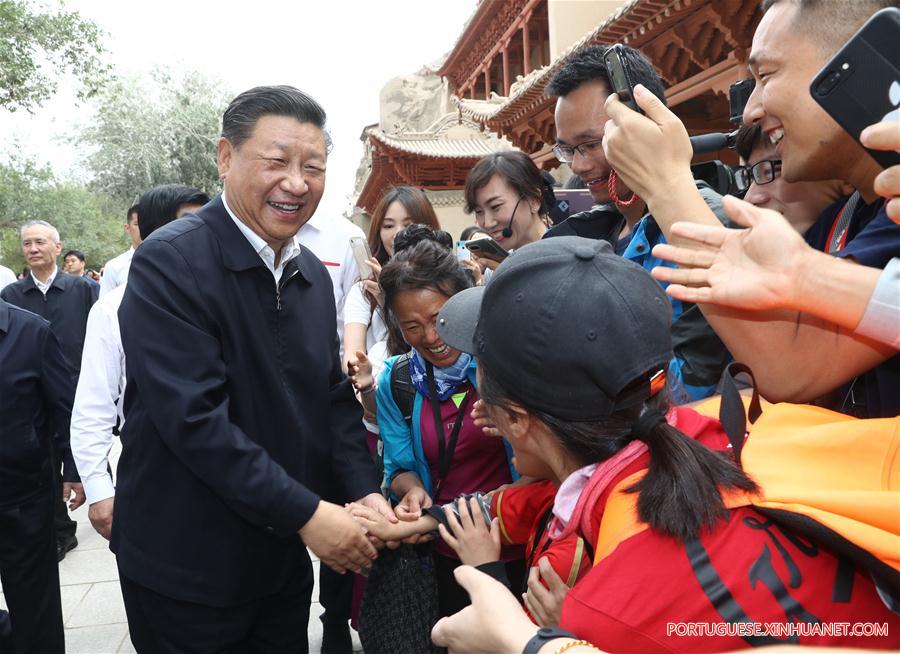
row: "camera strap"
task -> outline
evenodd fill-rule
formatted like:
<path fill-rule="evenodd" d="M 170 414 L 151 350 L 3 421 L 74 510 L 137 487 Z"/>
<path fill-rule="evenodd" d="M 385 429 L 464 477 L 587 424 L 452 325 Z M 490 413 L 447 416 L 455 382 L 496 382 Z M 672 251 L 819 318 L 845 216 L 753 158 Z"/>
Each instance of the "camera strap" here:
<path fill-rule="evenodd" d="M 831 254 L 842 251 L 846 245 L 850 225 L 861 196 L 858 191 L 853 193 L 837 214 L 829 231 L 826 243 L 826 253 Z"/>
<path fill-rule="evenodd" d="M 433 364 L 426 362 L 426 375 L 429 392 L 429 400 L 432 410 L 435 427 L 439 453 L 438 460 L 438 478 L 433 484 L 432 499 L 436 501 L 440 487 L 449 470 L 470 398 L 471 390 L 467 391 L 458 408 L 458 413 L 451 432 L 449 443 L 447 442 L 442 420 L 440 403 L 437 392 Z"/>

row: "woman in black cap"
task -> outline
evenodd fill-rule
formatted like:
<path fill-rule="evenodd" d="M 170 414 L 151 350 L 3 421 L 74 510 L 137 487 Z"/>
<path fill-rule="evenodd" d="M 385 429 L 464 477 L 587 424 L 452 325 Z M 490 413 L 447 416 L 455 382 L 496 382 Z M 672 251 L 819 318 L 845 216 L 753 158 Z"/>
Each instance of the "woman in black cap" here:
<path fill-rule="evenodd" d="M 672 354 L 668 303 L 660 286 L 639 266 L 614 254 L 606 242 L 563 236 L 526 246 L 501 265 L 488 286 L 462 292 L 446 302 L 438 318 L 438 332 L 446 344 L 477 357 L 482 411 L 511 444 L 520 474 L 548 467 L 561 483 L 555 501 L 551 537 L 577 531 L 595 547 L 594 568 L 565 596 L 560 623 L 565 629 L 538 632 L 494 584 L 467 567 L 456 576 L 471 592 L 476 606 L 434 627 L 435 641 L 455 652 L 507 651 L 528 653 L 566 651 L 570 642 L 558 638 L 583 638 L 606 651 L 721 651 L 782 641 L 753 631 L 755 623 L 806 624 L 859 620 L 888 623 L 896 620 L 880 600 L 871 579 L 826 551 L 773 523 L 755 510 L 726 500 L 756 492 L 756 485 L 733 462 L 720 424 L 687 408 L 667 406 L 665 372 Z M 886 646 L 898 640 L 806 636 L 792 642 Z M 490 618 L 485 620 L 480 602 L 490 596 Z"/>

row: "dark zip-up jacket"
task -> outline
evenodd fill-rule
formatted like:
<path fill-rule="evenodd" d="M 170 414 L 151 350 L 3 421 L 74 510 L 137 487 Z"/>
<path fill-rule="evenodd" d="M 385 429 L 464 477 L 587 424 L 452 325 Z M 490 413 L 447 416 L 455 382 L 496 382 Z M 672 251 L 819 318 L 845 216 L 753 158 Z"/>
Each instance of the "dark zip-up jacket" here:
<path fill-rule="evenodd" d="M 91 308 L 98 298 L 99 286 L 90 282 L 86 278 L 73 276 L 59 270 L 45 296 L 36 286 L 30 274 L 0 291 L 0 297 L 10 303 L 25 309 L 44 318 L 48 321 L 71 368 L 77 377 L 80 371 L 87 319 Z"/>
<path fill-rule="evenodd" d="M 312 517 L 326 483 L 341 482 L 347 501 L 378 491 L 379 484 L 366 445 L 360 407 L 340 366 L 332 286 L 328 271 L 308 249 L 286 264 L 277 290 L 273 275 L 216 199 L 193 215 L 159 228 L 135 253 L 119 315 L 127 366 L 125 414 L 112 541 L 122 575 L 168 597 L 215 606 L 234 606 L 279 591 L 295 566 L 309 565 L 308 555 L 296 532 Z"/>
<path fill-rule="evenodd" d="M 52 488 L 50 437 L 57 432 L 65 437 L 54 449 L 64 462 L 65 481 L 78 481 L 78 476 L 68 446 L 70 415 L 76 383 L 47 320 L 0 299 L 0 506 L 8 506 L 25 502 L 41 493 L 50 493 Z"/>

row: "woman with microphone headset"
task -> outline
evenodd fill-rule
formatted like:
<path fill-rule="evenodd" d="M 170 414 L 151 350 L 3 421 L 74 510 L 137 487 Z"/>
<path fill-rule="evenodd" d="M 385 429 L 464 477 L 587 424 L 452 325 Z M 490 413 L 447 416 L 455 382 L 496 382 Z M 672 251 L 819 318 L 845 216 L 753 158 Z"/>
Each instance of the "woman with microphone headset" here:
<path fill-rule="evenodd" d="M 555 202 L 552 177 L 540 171 L 529 156 L 519 151 L 505 151 L 485 156 L 471 170 L 466 180 L 464 192 L 466 202 L 465 209 L 467 213 L 474 213 L 476 224 L 504 249 L 510 251 L 541 239 L 550 225 L 549 212 Z M 476 262 L 493 270 L 499 265 L 498 261 L 472 254 Z"/>

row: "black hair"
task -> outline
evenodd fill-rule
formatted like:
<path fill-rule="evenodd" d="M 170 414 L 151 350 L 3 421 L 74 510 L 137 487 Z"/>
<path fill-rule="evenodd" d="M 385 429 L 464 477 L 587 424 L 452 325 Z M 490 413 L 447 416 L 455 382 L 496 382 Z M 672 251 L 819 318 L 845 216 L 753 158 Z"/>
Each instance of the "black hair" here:
<path fill-rule="evenodd" d="M 196 188 L 177 184 L 169 184 L 155 187 L 142 195 L 139 202 L 139 230 L 142 239 L 147 239 L 153 231 L 176 219 L 177 210 L 183 205 L 203 205 L 209 202 L 210 198 L 202 191 Z"/>
<path fill-rule="evenodd" d="M 601 45 L 592 45 L 573 53 L 552 77 L 546 88 L 546 93 L 552 97 L 564 97 L 588 81 L 602 81 L 609 93 L 612 93 L 612 87 L 604 56 L 609 46 Z M 626 58 L 634 76 L 633 82 L 642 84 L 666 105 L 664 84 L 650 60 L 640 51 L 628 46 L 623 46 Z"/>
<path fill-rule="evenodd" d="M 799 7 L 793 25 L 812 37 L 824 53 L 831 54 L 853 35 L 871 15 L 884 8 L 893 7 L 900 7 L 898 0 L 762 0 L 761 5 L 762 11 L 766 13 L 773 5 L 790 3 Z"/>
<path fill-rule="evenodd" d="M 475 209 L 477 192 L 489 183 L 493 177 L 499 175 L 521 197 L 529 197 L 541 201 L 538 213 L 546 217 L 555 204 L 552 188 L 554 181 L 552 177 L 542 172 L 528 155 L 521 151 L 510 150 L 491 154 L 482 158 L 471 170 L 466 178 L 464 190 L 465 204 L 464 211 L 471 214 Z"/>
<path fill-rule="evenodd" d="M 221 136 L 227 139 L 235 148 L 239 148 L 251 135 L 258 120 L 264 116 L 270 115 L 291 117 L 302 123 L 311 123 L 323 131 L 327 153 L 331 151 L 332 143 L 329 133 L 325 129 L 326 113 L 319 103 L 307 94 L 291 86 L 281 85 L 255 87 L 244 92 L 235 97 L 224 112 Z"/>
<path fill-rule="evenodd" d="M 395 354 L 409 351 L 409 347 L 402 338 L 402 333 L 392 311 L 392 306 L 398 294 L 407 291 L 414 291 L 426 289 L 450 297 L 463 290 L 472 286 L 472 282 L 451 250 L 435 239 L 426 238 L 395 253 L 381 271 L 379 282 L 384 300 L 385 320 L 389 328 L 388 343 L 388 351 Z"/>
<path fill-rule="evenodd" d="M 470 225 L 462 230 L 459 240 L 466 241 L 471 239 L 472 235 L 479 232 L 484 233 L 484 230 L 477 225 Z"/>
<path fill-rule="evenodd" d="M 639 518 L 653 529 L 682 541 L 696 538 L 701 529 L 713 526 L 717 520 L 728 514 L 720 492 L 736 489 L 752 493 L 758 490 L 756 484 L 724 454 L 714 451 L 679 431 L 661 419 L 645 434 L 640 437 L 647 445 L 650 457 L 649 469 L 643 478 L 627 490 L 638 494 L 637 509 Z M 487 404 L 502 406 L 512 403 L 519 404 L 547 426 L 562 446 L 584 465 L 600 462 L 610 458 L 636 439 L 635 426 L 644 413 L 665 416 L 669 404 L 667 388 L 662 390 L 643 403 L 617 411 L 607 418 L 593 421 L 568 421 L 528 408 L 527 404 L 517 399 L 515 391 L 500 386 L 491 375 L 489 369 L 479 360 L 480 375 L 479 396 Z"/>
<path fill-rule="evenodd" d="M 760 142 L 762 134 L 760 123 L 753 123 L 751 124 L 745 124 L 741 125 L 735 138 L 735 149 L 737 154 L 745 163 L 749 163 L 752 150 L 758 146 Z"/>
<path fill-rule="evenodd" d="M 423 240 L 431 240 L 443 246 L 449 250 L 453 249 L 453 240 L 449 233 L 443 230 L 433 228 L 427 225 L 421 224 L 411 224 L 403 229 L 395 235 L 394 242 L 394 251 L 395 255 L 399 252 L 413 246 Z"/>
<path fill-rule="evenodd" d="M 70 256 L 74 256 L 80 260 L 80 261 L 85 262 L 85 255 L 80 250 L 72 249 L 68 251 L 63 255 L 63 261 Z"/>
<path fill-rule="evenodd" d="M 388 261 L 389 255 L 383 243 L 380 233 L 388 210 L 394 202 L 399 202 L 406 211 L 413 222 L 425 225 L 437 230 L 440 226 L 436 213 L 424 190 L 409 186 L 395 186 L 387 189 L 372 215 L 368 237 L 368 244 L 373 256 L 383 265 Z"/>
<path fill-rule="evenodd" d="M 127 209 L 126 214 L 126 224 L 131 222 L 132 215 L 138 215 L 139 218 L 139 213 L 138 209 L 140 204 L 134 204 Z"/>

